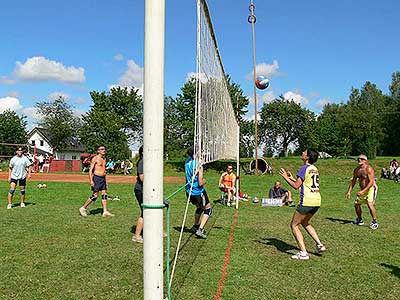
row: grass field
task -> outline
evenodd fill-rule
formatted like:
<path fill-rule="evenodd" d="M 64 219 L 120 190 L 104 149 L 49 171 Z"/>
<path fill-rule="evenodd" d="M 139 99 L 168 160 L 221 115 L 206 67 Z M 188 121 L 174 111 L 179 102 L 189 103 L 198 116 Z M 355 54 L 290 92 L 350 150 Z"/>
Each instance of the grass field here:
<path fill-rule="evenodd" d="M 248 202 L 241 202 L 234 234 L 229 266 L 220 299 L 372 299 L 400 299 L 400 241 L 399 198 L 400 184 L 386 180 L 378 180 L 379 189 L 377 207 L 380 228 L 374 232 L 367 226 L 356 226 L 351 223 L 354 218 L 353 204 L 344 197 L 352 171 L 356 164 L 355 160 L 330 160 L 317 162 L 321 175 L 322 207 L 312 221 L 328 251 L 321 256 L 313 252 L 314 245 L 307 235 L 306 244 L 311 254 L 310 261 L 292 261 L 289 256 L 297 250 L 289 225 L 294 209 L 287 207 L 266 207 Z M 110 201 L 109 208 L 116 216 L 112 218 L 102 218 L 100 202 L 89 206 L 90 214 L 86 219 L 78 216 L 78 209 L 90 193 L 88 184 L 47 182 L 48 189 L 36 189 L 37 182 L 29 182 L 26 208 L 17 207 L 7 211 L 5 200 L 0 208 L 1 231 L 0 246 L 0 299 L 143 299 L 142 245 L 131 243 L 132 232 L 139 211 L 131 185 L 115 184 L 109 186 L 109 195 L 119 195 L 120 201 Z M 208 238 L 204 240 L 197 239 L 189 233 L 185 233 L 172 288 L 173 299 L 213 299 L 218 287 L 235 210 L 215 203 L 214 214 L 207 226 Z M 265 197 L 269 188 L 279 175 L 258 176 L 242 176 L 242 189 L 252 196 Z M 171 201 L 172 232 L 171 252 L 175 252 L 186 200 L 184 193 L 180 192 Z M 207 191 L 213 201 L 220 195 L 217 189 L 218 174 L 207 170 L 206 175 L 208 182 Z M 274 170 L 284 165 L 293 172 L 297 171 L 301 164 L 300 158 L 292 158 L 273 161 Z M 164 187 L 165 196 L 171 194 L 180 185 L 169 184 Z M 8 190 L 8 184 L 1 181 L 0 186 L 4 199 Z M 388 159 L 372 161 L 377 171 Z M 194 208 L 190 207 L 187 227 L 191 227 Z M 371 219 L 365 206 L 364 215 L 367 225 Z M 297 190 L 293 199 L 299 199 Z"/>

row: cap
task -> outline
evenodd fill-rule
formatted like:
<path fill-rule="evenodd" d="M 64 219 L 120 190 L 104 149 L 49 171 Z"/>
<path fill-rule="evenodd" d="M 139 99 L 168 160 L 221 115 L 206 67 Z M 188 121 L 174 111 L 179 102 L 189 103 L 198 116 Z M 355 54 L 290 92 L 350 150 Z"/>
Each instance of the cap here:
<path fill-rule="evenodd" d="M 358 159 L 365 160 L 367 161 L 368 159 L 366 155 L 362 154 L 358 156 Z"/>

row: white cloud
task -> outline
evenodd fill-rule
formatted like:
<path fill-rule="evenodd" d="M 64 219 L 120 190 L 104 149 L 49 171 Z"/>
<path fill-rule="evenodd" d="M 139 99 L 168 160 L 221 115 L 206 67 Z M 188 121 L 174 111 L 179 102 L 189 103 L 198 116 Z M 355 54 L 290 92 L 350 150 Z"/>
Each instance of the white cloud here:
<path fill-rule="evenodd" d="M 53 101 L 59 99 L 60 97 L 64 99 L 66 101 L 71 97 L 67 94 L 62 92 L 54 92 L 50 94 L 47 97 L 48 99 Z"/>
<path fill-rule="evenodd" d="M 81 109 L 73 109 L 73 114 L 78 117 L 80 117 L 86 113 L 87 112 Z"/>
<path fill-rule="evenodd" d="M 17 82 L 16 81 L 12 79 L 5 76 L 0 76 L 0 84 L 9 85 L 13 85 Z"/>
<path fill-rule="evenodd" d="M 270 78 L 274 76 L 279 74 L 278 69 L 279 71 L 279 65 L 277 60 L 274 60 L 272 64 L 262 63 L 256 65 L 256 76 L 260 76 L 260 75 Z M 248 80 L 252 80 L 253 78 L 253 70 L 246 75 L 246 79 Z"/>
<path fill-rule="evenodd" d="M 75 103 L 78 104 L 82 104 L 86 103 L 86 99 L 82 97 L 79 97 L 75 99 Z"/>
<path fill-rule="evenodd" d="M 143 86 L 144 68 L 135 63 L 136 62 L 132 60 L 128 60 L 127 65 L 127 69 L 121 77 L 119 78 L 117 83 L 109 86 L 109 89 L 117 87 L 130 88 L 134 87 L 139 90 L 138 92 L 141 96 L 143 93 Z"/>
<path fill-rule="evenodd" d="M 283 96 L 285 100 L 293 101 L 299 104 L 307 105 L 309 103 L 308 99 L 301 95 L 301 94 L 291 91 L 287 91 Z"/>
<path fill-rule="evenodd" d="M 316 98 L 320 97 L 320 94 L 317 92 L 313 91 L 309 93 L 309 98 Z"/>
<path fill-rule="evenodd" d="M 186 82 L 188 82 L 192 80 L 192 79 L 196 79 L 197 77 L 197 73 L 195 72 L 188 72 L 186 78 Z M 200 79 L 201 83 L 205 83 L 209 80 L 208 79 L 205 73 L 201 72 L 203 73 L 199 73 L 200 75 Z"/>
<path fill-rule="evenodd" d="M 116 54 L 114 57 L 115 60 L 118 61 L 122 61 L 124 58 L 125 57 L 121 54 Z"/>
<path fill-rule="evenodd" d="M 62 64 L 62 63 L 50 60 L 44 57 L 32 57 L 27 59 L 24 64 L 18 61 L 17 60 L 16 65 L 14 72 L 17 77 L 22 80 L 33 81 L 57 81 L 67 83 L 81 83 L 85 81 L 84 68 L 80 67 L 78 68 L 73 66 L 67 67 Z"/>
<path fill-rule="evenodd" d="M 7 96 L 14 97 L 14 98 L 18 98 L 20 95 L 21 94 L 17 91 L 11 91 L 7 93 Z"/>
<path fill-rule="evenodd" d="M 0 98 L 0 112 L 3 113 L 4 111 L 9 109 L 10 110 L 17 111 L 21 109 L 22 109 L 22 105 L 20 103 L 18 98 L 7 96 L 8 97 Z"/>
<path fill-rule="evenodd" d="M 320 108 L 321 108 L 328 104 L 332 103 L 332 100 L 328 99 L 320 99 L 316 104 L 317 107 Z"/>
<path fill-rule="evenodd" d="M 28 107 L 23 109 L 20 111 L 30 119 L 32 119 L 36 121 L 40 119 L 41 119 L 41 115 L 38 112 L 36 107 Z M 30 120 L 31 122 L 33 121 L 31 120 Z"/>

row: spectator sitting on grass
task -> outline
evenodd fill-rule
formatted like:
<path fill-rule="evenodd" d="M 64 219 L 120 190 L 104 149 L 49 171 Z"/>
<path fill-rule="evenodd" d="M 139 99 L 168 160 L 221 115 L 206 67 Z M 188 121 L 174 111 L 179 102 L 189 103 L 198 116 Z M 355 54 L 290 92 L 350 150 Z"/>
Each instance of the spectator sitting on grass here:
<path fill-rule="evenodd" d="M 281 187 L 281 183 L 280 181 L 276 181 L 274 185 L 269 191 L 269 198 L 280 198 L 282 201 L 282 205 L 288 205 L 292 207 L 295 206 L 295 205 L 292 199 L 292 195 L 291 191 Z"/>

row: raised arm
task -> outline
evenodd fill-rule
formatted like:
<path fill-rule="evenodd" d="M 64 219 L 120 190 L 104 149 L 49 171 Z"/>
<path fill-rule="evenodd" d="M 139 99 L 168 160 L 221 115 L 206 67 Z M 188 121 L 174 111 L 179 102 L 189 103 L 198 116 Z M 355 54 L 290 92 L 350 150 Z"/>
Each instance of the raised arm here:
<path fill-rule="evenodd" d="M 297 190 L 298 189 L 299 189 L 303 182 L 303 180 L 299 177 L 295 180 L 292 175 L 283 168 L 281 168 L 279 172 L 280 174 L 291 187 Z"/>

